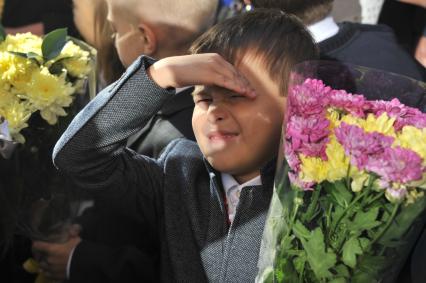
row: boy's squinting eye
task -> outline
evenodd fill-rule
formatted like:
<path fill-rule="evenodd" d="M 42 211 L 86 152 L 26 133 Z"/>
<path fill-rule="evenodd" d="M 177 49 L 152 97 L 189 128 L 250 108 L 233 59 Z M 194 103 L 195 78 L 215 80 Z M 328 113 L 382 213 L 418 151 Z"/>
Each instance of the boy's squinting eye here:
<path fill-rule="evenodd" d="M 195 97 L 195 104 L 205 103 L 209 103 L 212 102 L 212 98 L 210 97 L 205 97 L 201 96 L 199 97 Z"/>
<path fill-rule="evenodd" d="M 246 98 L 246 96 L 239 94 L 233 94 L 230 96 L 232 99 L 245 98 Z"/>

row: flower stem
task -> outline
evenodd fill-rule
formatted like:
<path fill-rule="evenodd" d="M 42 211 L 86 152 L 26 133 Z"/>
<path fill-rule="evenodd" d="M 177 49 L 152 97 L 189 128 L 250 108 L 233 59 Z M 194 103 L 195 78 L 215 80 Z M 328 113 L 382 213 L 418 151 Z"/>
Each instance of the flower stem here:
<path fill-rule="evenodd" d="M 315 189 L 312 196 L 312 200 L 303 218 L 305 218 L 302 220 L 309 222 L 312 220 L 312 216 L 314 215 L 315 209 L 316 209 L 320 194 L 322 187 L 322 186 L 318 184 Z"/>
<path fill-rule="evenodd" d="M 393 221 L 396 216 L 397 213 L 400 206 L 400 203 L 396 204 L 395 203 L 394 209 L 393 207 L 392 213 L 385 225 L 383 229 L 374 237 L 369 246 L 371 246 L 379 240 L 387 230 L 389 228 Z"/>

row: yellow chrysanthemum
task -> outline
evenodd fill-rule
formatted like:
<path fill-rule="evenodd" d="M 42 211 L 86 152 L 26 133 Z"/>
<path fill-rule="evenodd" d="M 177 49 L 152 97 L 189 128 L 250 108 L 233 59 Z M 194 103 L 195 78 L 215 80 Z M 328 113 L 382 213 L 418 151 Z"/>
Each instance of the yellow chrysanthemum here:
<path fill-rule="evenodd" d="M 62 116 L 66 115 L 65 111 L 61 108 L 68 107 L 73 101 L 72 95 L 75 91 L 75 89 L 70 83 L 66 82 L 64 75 L 58 76 L 50 74 L 47 68 L 43 67 L 39 72 L 34 72 L 30 82 L 27 86 L 26 91 L 21 95 L 28 100 L 35 109 L 40 110 L 43 118 L 50 124 L 55 124 L 57 120 L 57 116 Z"/>
<path fill-rule="evenodd" d="M 24 84 L 28 83 L 31 77 L 32 71 L 38 68 L 36 64 L 33 63 L 29 60 L 12 54 L 8 52 L 0 52 L 0 79 L 1 89 L 10 88 L 10 85 Z"/>
<path fill-rule="evenodd" d="M 42 39 L 39 37 L 30 33 L 21 33 L 23 34 L 8 35 L 4 41 L 0 45 L 0 51 L 9 51 L 20 52 L 24 53 L 33 52 L 41 55 L 41 51 Z"/>
<path fill-rule="evenodd" d="M 363 171 L 359 171 L 356 167 L 352 166 L 351 169 L 350 176 L 352 180 L 351 184 L 351 188 L 353 192 L 359 192 L 366 186 L 369 179 L 369 175 Z"/>
<path fill-rule="evenodd" d="M 395 141 L 394 145 L 400 146 L 404 148 L 412 150 L 418 154 L 423 160 L 423 163 L 426 167 L 426 128 L 422 129 L 417 128 L 412 126 L 405 126 L 402 130 L 398 135 Z"/>
<path fill-rule="evenodd" d="M 23 264 L 23 269 L 32 274 L 37 274 L 37 276 L 34 283 L 53 283 L 54 281 L 47 279 L 47 278 L 44 273 L 40 272 L 40 269 L 39 264 L 35 259 L 31 258 L 28 258 Z"/>
<path fill-rule="evenodd" d="M 64 47 L 60 55 L 56 60 L 59 60 L 63 58 L 63 64 L 71 76 L 80 78 L 85 77 L 89 73 L 92 68 L 90 58 L 90 54 L 88 51 L 82 50 L 79 46 L 75 44 L 72 41 L 68 41 Z"/>
<path fill-rule="evenodd" d="M 369 114 L 366 119 L 358 118 L 351 115 L 346 115 L 342 118 L 342 122 L 344 122 L 350 125 L 356 125 L 362 128 L 367 132 L 377 132 L 388 136 L 397 137 L 393 126 L 396 118 L 390 118 L 385 112 L 378 117 L 374 117 L 376 116 L 372 114 Z"/>
<path fill-rule="evenodd" d="M 330 130 L 332 130 L 340 125 L 341 121 L 340 120 L 340 114 L 336 109 L 332 108 L 328 108 L 327 111 L 326 117 L 330 122 L 330 127 L 329 125 Z"/>
<path fill-rule="evenodd" d="M 24 143 L 25 141 L 24 137 L 19 133 L 22 129 L 28 127 L 27 121 L 30 117 L 32 112 L 28 106 L 26 102 L 21 102 L 17 99 L 11 102 L 3 107 L 0 107 L 0 116 L 4 118 L 8 121 L 9 130 L 12 137 L 15 141 L 20 143 Z"/>
<path fill-rule="evenodd" d="M 328 158 L 328 162 L 326 163 L 327 167 L 327 181 L 334 182 L 341 179 L 346 177 L 348 173 L 349 165 L 349 158 L 345 155 L 344 148 L 339 144 L 334 136 L 332 136 L 329 143 L 327 144 L 326 153 Z"/>
<path fill-rule="evenodd" d="M 327 179 L 328 171 L 328 162 L 321 159 L 320 158 L 308 157 L 301 155 L 301 166 L 300 177 L 302 181 L 309 182 L 314 182 L 318 183 L 322 182 Z"/>

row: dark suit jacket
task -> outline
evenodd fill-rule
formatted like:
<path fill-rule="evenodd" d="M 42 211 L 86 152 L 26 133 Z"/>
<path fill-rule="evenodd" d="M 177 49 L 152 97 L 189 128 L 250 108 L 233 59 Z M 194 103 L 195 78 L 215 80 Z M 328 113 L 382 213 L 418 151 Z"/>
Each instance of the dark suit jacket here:
<path fill-rule="evenodd" d="M 335 60 L 386 71 L 410 77 L 420 81 L 424 81 L 426 76 L 424 67 L 419 63 L 403 48 L 399 45 L 393 32 L 389 27 L 382 25 L 372 25 L 344 22 L 339 25 L 339 32 L 334 36 L 319 43 L 320 53 L 322 59 Z"/>

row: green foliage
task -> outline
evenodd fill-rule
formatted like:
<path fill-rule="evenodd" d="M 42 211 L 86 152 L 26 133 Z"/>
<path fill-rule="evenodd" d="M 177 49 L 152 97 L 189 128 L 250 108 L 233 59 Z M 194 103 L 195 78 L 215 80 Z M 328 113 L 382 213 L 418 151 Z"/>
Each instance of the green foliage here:
<path fill-rule="evenodd" d="M 337 205 L 341 207 L 345 208 L 348 206 L 352 199 L 352 194 L 348 189 L 344 183 L 340 181 L 336 181 L 338 182 L 332 184 L 330 183 L 326 183 L 325 185 L 325 189 L 326 191 L 332 199 L 331 200 Z"/>
<path fill-rule="evenodd" d="M 10 51 L 8 52 L 10 53 L 20 57 L 31 60 L 34 63 L 39 66 L 41 65 L 40 62 L 42 59 L 38 54 L 31 52 L 26 53 Z"/>
<path fill-rule="evenodd" d="M 336 263 L 336 255 L 331 251 L 326 251 L 323 232 L 322 233 L 321 228 L 317 228 L 311 232 L 311 236 L 307 239 L 302 238 L 300 239 L 304 248 L 306 252 L 308 261 L 312 270 L 318 279 L 322 280 L 323 279 L 331 278 L 333 274 L 329 271 Z"/>
<path fill-rule="evenodd" d="M 42 52 L 43 58 L 47 61 L 53 59 L 58 56 L 61 52 L 66 43 L 67 39 L 67 31 L 66 27 L 61 29 L 57 29 L 47 34 L 44 38 L 42 44 Z"/>
<path fill-rule="evenodd" d="M 352 268 L 354 268 L 355 267 L 357 262 L 356 257 L 358 255 L 362 255 L 363 251 L 359 242 L 357 238 L 356 237 L 352 237 L 348 241 L 347 240 L 343 246 L 343 255 L 342 259 L 345 264 Z"/>
<path fill-rule="evenodd" d="M 352 222 L 349 228 L 351 231 L 356 232 L 361 232 L 365 230 L 371 229 L 380 225 L 381 223 L 380 221 L 376 221 L 377 218 L 379 213 L 379 208 L 375 208 L 371 209 L 366 212 L 359 211 L 355 216 L 355 218 Z"/>

